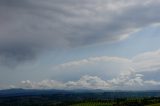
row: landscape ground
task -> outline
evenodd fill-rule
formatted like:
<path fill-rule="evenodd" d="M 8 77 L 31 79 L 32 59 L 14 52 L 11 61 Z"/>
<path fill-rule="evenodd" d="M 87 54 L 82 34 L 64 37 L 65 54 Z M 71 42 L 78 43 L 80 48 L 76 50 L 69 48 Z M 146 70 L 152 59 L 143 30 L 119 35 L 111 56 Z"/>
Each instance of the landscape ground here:
<path fill-rule="evenodd" d="M 114 103 L 107 103 L 93 102 L 86 102 L 88 103 L 84 103 L 74 104 L 70 106 L 160 106 L 160 103 L 154 103 L 149 105 L 141 104 L 127 104 L 129 105 L 125 104 L 119 104 L 119 105 L 113 102 Z"/>
<path fill-rule="evenodd" d="M 56 99 L 56 97 L 48 95 L 47 96 L 42 95 L 40 96 L 30 96 L 22 97 L 24 96 L 16 97 L 6 97 L 0 98 L 0 106 L 160 106 L 160 97 L 152 97 L 134 98 L 128 98 L 110 99 L 104 99 L 106 100 L 98 99 L 79 99 L 79 100 L 75 98 L 75 100 L 68 100 L 66 95 L 66 99 L 64 98 L 61 100 Z"/>
<path fill-rule="evenodd" d="M 160 106 L 160 103 L 155 104 L 147 105 L 148 106 Z"/>
<path fill-rule="evenodd" d="M 160 91 L 142 91 L 138 92 L 128 91 L 123 92 L 121 91 L 87 91 L 73 91 L 53 90 L 27 90 L 17 89 L 15 90 L 6 90 L 0 91 L 0 106 L 160 106 Z"/>

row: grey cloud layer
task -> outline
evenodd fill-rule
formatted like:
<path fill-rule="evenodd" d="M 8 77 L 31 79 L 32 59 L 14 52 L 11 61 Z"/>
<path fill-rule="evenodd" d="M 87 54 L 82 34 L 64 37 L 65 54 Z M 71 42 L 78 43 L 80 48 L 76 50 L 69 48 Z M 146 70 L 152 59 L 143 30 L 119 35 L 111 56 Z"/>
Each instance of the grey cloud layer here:
<path fill-rule="evenodd" d="M 1 0 L 0 3 L 0 53 L 1 61 L 5 62 L 9 59 L 12 59 L 20 61 L 31 59 L 35 56 L 40 52 L 46 49 L 56 48 L 73 47 L 82 46 L 96 43 L 105 42 L 111 42 L 124 39 L 134 32 L 140 29 L 149 25 L 155 24 L 160 22 L 160 15 L 156 13 L 158 13 L 160 4 L 159 0 L 146 0 L 142 3 L 138 0 L 90 0 L 44 0 Z"/>

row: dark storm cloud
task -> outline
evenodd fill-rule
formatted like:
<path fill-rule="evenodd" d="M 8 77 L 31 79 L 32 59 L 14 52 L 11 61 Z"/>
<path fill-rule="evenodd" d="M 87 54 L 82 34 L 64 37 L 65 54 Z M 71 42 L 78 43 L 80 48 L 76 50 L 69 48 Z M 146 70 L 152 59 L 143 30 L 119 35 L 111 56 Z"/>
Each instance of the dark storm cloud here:
<path fill-rule="evenodd" d="M 111 42 L 121 40 L 127 37 L 131 33 L 146 26 L 158 23 L 160 22 L 160 15 L 158 14 L 159 10 L 160 2 L 157 0 L 146 0 L 142 3 L 137 0 L 74 0 L 0 0 L 0 52 L 1 62 L 5 61 L 18 61 L 29 60 L 35 57 L 39 53 L 47 49 L 62 48 L 83 46 L 103 42 Z"/>
<path fill-rule="evenodd" d="M 10 66 L 14 67 L 13 66 L 17 65 L 17 61 L 18 63 L 20 62 L 24 62 L 24 60 L 33 60 L 35 58 L 35 54 L 33 50 L 30 48 L 22 46 L 22 47 L 18 45 L 16 47 L 12 46 L 4 48 L 1 48 L 0 51 L 0 65 L 5 65 Z"/>

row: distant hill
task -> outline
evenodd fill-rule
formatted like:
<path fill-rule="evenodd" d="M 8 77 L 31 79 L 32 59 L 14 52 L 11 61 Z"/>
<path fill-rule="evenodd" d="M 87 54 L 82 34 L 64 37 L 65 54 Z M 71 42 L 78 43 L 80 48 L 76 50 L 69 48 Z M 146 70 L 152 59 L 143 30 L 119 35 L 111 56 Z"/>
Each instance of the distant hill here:
<path fill-rule="evenodd" d="M 0 97 L 16 96 L 29 96 L 44 95 L 48 95 L 58 93 L 66 93 L 70 91 L 60 90 L 53 90 L 55 89 L 49 90 L 44 90 L 30 89 L 7 89 L 5 90 L 0 90 Z"/>
<path fill-rule="evenodd" d="M 72 90 L 54 90 L 56 89 L 44 90 L 28 89 L 9 89 L 5 90 L 0 90 L 0 95 L 1 99 L 3 97 L 12 97 L 25 96 L 23 97 L 28 96 L 37 96 L 41 95 L 48 96 L 46 95 L 56 96 L 57 98 L 60 97 L 64 98 L 67 97 L 72 99 L 73 98 L 80 98 L 84 99 L 89 98 L 96 98 L 103 99 L 112 98 L 116 98 L 133 97 L 160 97 L 160 91 L 153 91 L 155 90 L 151 91 L 114 91 L 98 90 L 92 90 L 84 89 L 80 90 L 82 89 Z"/>

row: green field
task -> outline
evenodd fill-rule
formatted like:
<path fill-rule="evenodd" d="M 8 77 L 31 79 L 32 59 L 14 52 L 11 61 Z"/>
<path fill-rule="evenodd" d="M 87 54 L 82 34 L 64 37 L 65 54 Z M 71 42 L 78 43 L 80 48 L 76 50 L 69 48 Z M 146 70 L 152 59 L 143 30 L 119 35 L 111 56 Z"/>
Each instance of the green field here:
<path fill-rule="evenodd" d="M 113 104 L 105 103 L 91 102 L 85 102 L 87 103 L 82 103 L 71 105 L 72 106 L 113 106 Z M 160 103 L 156 104 L 148 105 L 146 106 L 160 106 Z"/>
<path fill-rule="evenodd" d="M 87 103 L 82 103 L 71 105 L 72 106 L 113 106 L 113 104 L 109 103 L 111 104 L 107 103 L 102 103 L 98 102 L 100 103 L 96 102 L 85 102 Z M 148 105 L 146 106 L 160 106 L 160 103 L 156 104 Z"/>
<path fill-rule="evenodd" d="M 78 103 L 70 105 L 71 106 L 114 106 L 112 105 L 117 103 L 113 102 L 109 102 L 111 103 L 103 102 L 81 102 L 83 103 Z M 158 104 L 144 105 L 147 106 L 160 106 L 160 103 L 156 103 Z M 118 104 L 120 105 L 118 106 L 129 106 L 122 103 L 121 104 L 122 105 Z M 117 106 L 117 105 L 116 104 L 116 106 Z"/>
<path fill-rule="evenodd" d="M 156 104 L 148 105 L 146 106 L 160 106 L 160 103 Z"/>
<path fill-rule="evenodd" d="M 82 103 L 71 105 L 72 106 L 111 106 L 113 105 L 109 103 L 105 103 L 95 102 L 85 102 L 87 103 Z"/>

